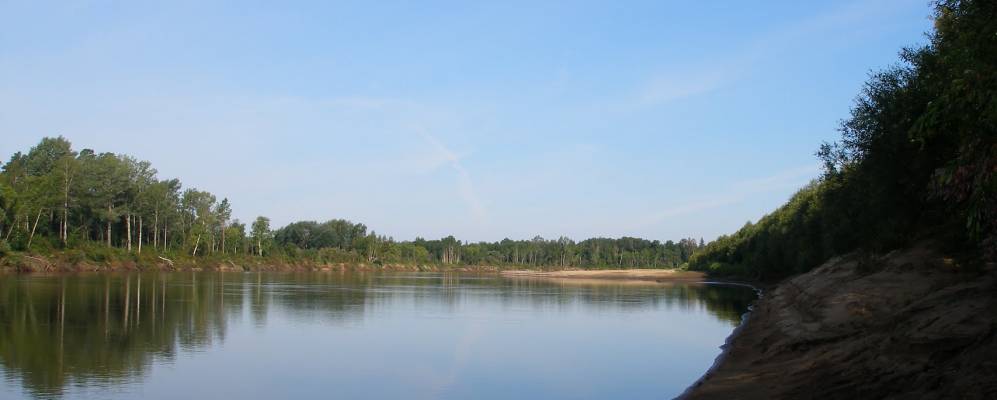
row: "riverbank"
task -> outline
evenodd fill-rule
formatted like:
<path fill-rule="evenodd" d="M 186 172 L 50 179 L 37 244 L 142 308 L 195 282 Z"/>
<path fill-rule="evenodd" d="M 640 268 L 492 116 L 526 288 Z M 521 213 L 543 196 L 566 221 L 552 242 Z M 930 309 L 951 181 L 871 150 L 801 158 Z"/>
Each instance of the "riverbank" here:
<path fill-rule="evenodd" d="M 500 272 L 502 276 L 520 278 L 568 279 L 590 280 L 651 281 L 661 282 L 665 281 L 682 282 L 700 282 L 706 279 L 705 273 L 672 269 L 636 269 L 614 270 L 579 270 L 573 269 L 554 271 L 537 271 L 521 270 L 504 270 Z"/>
<path fill-rule="evenodd" d="M 714 368 L 682 396 L 687 399 L 862 398 L 993 398 L 997 390 L 997 313 L 997 273 L 992 265 L 968 269 L 923 246 L 891 253 L 876 259 L 854 255 L 833 259 L 813 271 L 785 281 L 766 291 L 744 323 L 732 336 Z"/>
<path fill-rule="evenodd" d="M 88 272 L 157 271 L 212 271 L 229 272 L 262 271 L 274 272 L 285 271 L 363 271 L 500 273 L 504 276 L 561 278 L 570 279 L 605 279 L 636 281 L 702 281 L 706 277 L 703 273 L 666 269 L 590 270 L 569 269 L 552 271 L 548 270 L 528 270 L 521 266 L 409 264 L 393 263 L 317 262 L 313 260 L 295 260 L 278 257 L 259 257 L 243 255 L 213 256 L 199 258 L 183 257 L 172 258 L 150 253 L 130 254 L 100 261 L 77 255 L 71 252 L 61 252 L 50 255 L 16 253 L 0 258 L 0 273 L 65 273 Z"/>
<path fill-rule="evenodd" d="M 0 273 L 61 273 L 94 272 L 151 271 L 208 271 L 231 272 L 260 271 L 276 272 L 283 271 L 383 271 L 410 272 L 498 272 L 502 267 L 488 266 L 464 266 L 424 264 L 414 265 L 393 263 L 379 264 L 372 263 L 318 262 L 311 260 L 293 260 L 277 257 L 258 257 L 242 255 L 228 256 L 216 256 L 200 258 L 182 257 L 173 258 L 150 254 L 133 255 L 98 261 L 83 257 L 73 257 L 71 253 L 60 253 L 49 255 L 25 254 L 21 253 L 0 257 Z"/>

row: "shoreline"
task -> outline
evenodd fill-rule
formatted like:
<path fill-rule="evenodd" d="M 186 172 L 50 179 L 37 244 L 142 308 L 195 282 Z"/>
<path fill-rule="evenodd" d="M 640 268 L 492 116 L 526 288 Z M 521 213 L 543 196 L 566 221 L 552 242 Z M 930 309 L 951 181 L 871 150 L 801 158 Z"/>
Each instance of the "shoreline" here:
<path fill-rule="evenodd" d="M 565 268 L 560 270 L 527 269 L 517 265 L 447 265 L 390 263 L 380 264 L 357 262 L 318 262 L 310 260 L 291 260 L 276 258 L 261 258 L 241 256 L 194 259 L 186 258 L 172 260 L 153 254 L 135 254 L 133 259 L 118 259 L 103 261 L 84 260 L 72 261 L 64 254 L 43 255 L 17 253 L 0 258 L 0 274 L 135 272 L 153 271 L 170 272 L 194 272 L 205 271 L 228 272 L 297 272 L 352 271 L 371 272 L 375 271 L 394 272 L 445 272 L 492 273 L 507 277 L 563 279 L 579 279 L 630 281 L 668 281 L 701 282 L 706 280 L 706 275 L 700 272 L 684 271 L 673 269 L 622 269 L 618 270 Z"/>
<path fill-rule="evenodd" d="M 742 333 L 748 324 L 758 304 L 763 299 L 764 290 L 751 284 L 743 283 L 707 282 L 709 284 L 731 284 L 745 286 L 752 288 L 756 292 L 757 298 L 748 308 L 746 312 L 742 314 L 740 322 L 725 339 L 724 343 L 721 347 L 721 352 L 714 360 L 710 367 L 695 381 L 690 385 L 678 396 L 674 399 L 687 399 L 697 387 L 701 386 L 708 378 L 712 377 L 715 373 L 725 362 L 730 355 L 730 350 L 734 342 Z"/>
<path fill-rule="evenodd" d="M 87 273 L 150 272 L 155 271 L 168 272 L 306 272 L 341 271 L 437 272 L 466 272 L 495 273 L 503 268 L 495 266 L 470 266 L 390 263 L 384 264 L 346 262 L 318 262 L 310 260 L 293 260 L 237 256 L 233 257 L 215 257 L 204 259 L 179 259 L 173 260 L 157 256 L 141 256 L 145 259 L 120 259 L 105 261 L 69 261 L 61 254 L 47 256 L 18 254 L 13 257 L 8 256 L 0 258 L 0 274 L 65 273 Z"/>
<path fill-rule="evenodd" d="M 675 269 L 633 269 L 611 270 L 594 269 L 590 270 L 570 269 L 554 271 L 538 271 L 517 269 L 498 271 L 501 276 L 511 278 L 532 278 L 562 280 L 594 280 L 627 281 L 680 282 L 705 282 L 706 276 L 703 272 L 685 271 Z"/>

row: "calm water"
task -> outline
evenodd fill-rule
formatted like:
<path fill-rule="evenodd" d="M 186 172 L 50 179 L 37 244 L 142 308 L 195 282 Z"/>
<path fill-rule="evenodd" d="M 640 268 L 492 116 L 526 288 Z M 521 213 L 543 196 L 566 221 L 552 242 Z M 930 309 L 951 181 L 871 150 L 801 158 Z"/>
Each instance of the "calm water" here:
<path fill-rule="evenodd" d="M 142 274 L 58 276 L 0 276 L 0 398 L 165 398 L 451 398 L 455 399 L 670 398 L 681 392 L 708 368 L 755 294 L 750 289 L 729 286 L 637 283 L 559 282 L 503 278 L 492 275 L 311 273 L 293 274 L 225 273 L 162 273 Z"/>

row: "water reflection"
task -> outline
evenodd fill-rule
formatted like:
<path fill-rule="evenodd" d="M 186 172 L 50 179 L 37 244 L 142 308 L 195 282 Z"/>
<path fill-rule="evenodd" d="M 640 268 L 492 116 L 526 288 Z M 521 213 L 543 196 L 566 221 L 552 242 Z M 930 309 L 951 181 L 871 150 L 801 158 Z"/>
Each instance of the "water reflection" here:
<path fill-rule="evenodd" d="M 247 322 L 256 329 L 266 329 L 271 314 L 277 313 L 283 318 L 311 323 L 318 321 L 331 327 L 362 325 L 367 317 L 429 309 L 438 310 L 438 315 L 457 314 L 460 310 L 493 307 L 503 310 L 526 310 L 532 313 L 561 313 L 572 310 L 612 314 L 664 309 L 671 310 L 702 311 L 734 327 L 754 297 L 752 290 L 706 285 L 508 279 L 492 275 L 446 274 L 370 274 L 333 272 L 272 274 L 250 273 L 167 273 L 60 276 L 0 276 L 0 361 L 7 383 L 19 386 L 31 397 L 58 397 L 71 387 L 111 387 L 142 380 L 154 365 L 171 363 L 181 353 L 211 350 L 225 341 L 229 325 Z"/>

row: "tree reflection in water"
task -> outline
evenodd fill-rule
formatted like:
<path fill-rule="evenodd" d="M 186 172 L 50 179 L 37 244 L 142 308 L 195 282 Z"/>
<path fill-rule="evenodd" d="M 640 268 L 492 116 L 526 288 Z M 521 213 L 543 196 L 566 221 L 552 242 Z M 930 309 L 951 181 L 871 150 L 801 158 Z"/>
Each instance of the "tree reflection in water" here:
<path fill-rule="evenodd" d="M 361 323 L 366 312 L 404 301 L 417 307 L 428 304 L 458 310 L 465 301 L 495 302 L 510 306 L 557 310 L 581 305 L 596 312 L 614 312 L 650 308 L 704 309 L 720 320 L 736 325 L 755 296 L 751 290 L 710 285 L 508 279 L 493 275 L 456 274 L 298 273 L 147 273 L 50 276 L 9 276 L 0 278 L 0 358 L 7 381 L 19 381 L 32 397 L 60 396 L 69 385 L 112 386 L 141 379 L 155 363 L 171 363 L 180 352 L 194 351 L 225 341 L 227 322 L 247 314 L 255 326 L 264 327 L 273 308 L 295 319 L 325 319 L 334 325 Z"/>

